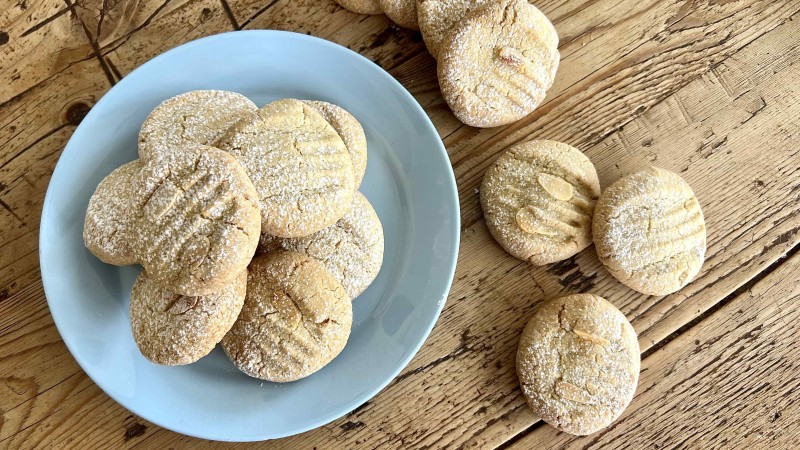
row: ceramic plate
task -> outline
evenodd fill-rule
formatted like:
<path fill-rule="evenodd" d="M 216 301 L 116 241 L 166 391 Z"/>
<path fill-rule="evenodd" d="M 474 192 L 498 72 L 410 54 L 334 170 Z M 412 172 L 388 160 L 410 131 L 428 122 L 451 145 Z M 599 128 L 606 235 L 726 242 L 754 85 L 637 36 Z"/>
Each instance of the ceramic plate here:
<path fill-rule="evenodd" d="M 43 208 L 40 236 L 41 271 L 49 307 L 63 340 L 82 368 L 107 394 L 134 413 L 161 426 L 185 434 L 214 440 L 249 441 L 282 437 L 306 431 L 332 421 L 359 406 L 387 385 L 406 365 L 426 339 L 444 305 L 454 272 L 459 242 L 459 210 L 456 185 L 447 154 L 432 123 L 410 94 L 393 78 L 369 60 L 345 48 L 314 37 L 279 31 L 242 31 L 212 36 L 185 44 L 151 60 L 120 81 L 92 109 L 70 139 L 53 174 Z M 368 141 L 368 166 L 361 190 L 373 205 L 382 222 L 386 237 L 384 266 L 374 284 L 354 302 L 354 323 L 347 347 L 332 363 L 306 379 L 286 384 L 263 382 L 238 372 L 218 347 L 210 355 L 189 366 L 165 367 L 152 364 L 140 355 L 131 336 L 128 314 L 129 293 L 140 268 L 135 266 L 121 268 L 103 264 L 86 250 L 81 237 L 87 203 L 100 180 L 118 166 L 137 157 L 137 132 L 148 113 L 164 99 L 195 89 L 223 89 L 243 93 L 260 106 L 279 98 L 319 99 L 343 106 L 363 124 Z"/>

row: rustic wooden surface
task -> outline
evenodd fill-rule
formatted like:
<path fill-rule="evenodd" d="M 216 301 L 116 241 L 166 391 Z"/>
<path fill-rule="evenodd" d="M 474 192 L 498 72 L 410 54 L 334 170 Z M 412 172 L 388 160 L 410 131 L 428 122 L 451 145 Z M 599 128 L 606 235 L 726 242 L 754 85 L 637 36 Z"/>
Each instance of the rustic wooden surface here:
<path fill-rule="evenodd" d="M 49 176 L 67 140 L 91 106 L 123 76 L 153 56 L 191 39 L 230 30 L 274 28 L 307 33 L 337 42 L 365 55 L 400 80 L 426 109 L 447 146 L 459 186 L 463 222 L 458 270 L 448 303 L 429 340 L 401 375 L 377 396 L 347 416 L 321 428 L 288 439 L 261 443 L 258 448 L 696 448 L 793 448 L 800 439 L 800 286 L 800 63 L 800 0 L 541 0 L 534 2 L 553 20 L 561 39 L 562 64 L 546 102 L 528 118 L 506 127 L 481 130 L 460 125 L 443 102 L 435 77 L 435 62 L 425 50 L 419 34 L 395 27 L 383 16 L 357 16 L 326 0 L 0 0 L 0 382 L 0 447 L 157 448 L 252 447 L 240 444 L 218 444 L 178 435 L 135 416 L 109 398 L 80 370 L 60 339 L 46 305 L 38 267 L 38 221 Z M 605 272 L 590 249 L 565 262 L 537 269 L 504 254 L 489 236 L 481 216 L 476 190 L 486 168 L 508 145 L 532 138 L 558 139 L 578 147 L 593 159 L 604 187 L 629 171 L 651 163 L 679 172 L 693 186 L 704 210 L 709 231 L 707 260 L 697 280 L 677 294 L 650 298 L 626 289 Z M 639 333 L 643 357 L 641 383 L 632 405 L 614 426 L 587 438 L 572 438 L 541 423 L 526 407 L 516 383 L 513 358 L 519 333 L 535 303 L 556 295 L 590 290 L 609 299 L 629 317 Z"/>

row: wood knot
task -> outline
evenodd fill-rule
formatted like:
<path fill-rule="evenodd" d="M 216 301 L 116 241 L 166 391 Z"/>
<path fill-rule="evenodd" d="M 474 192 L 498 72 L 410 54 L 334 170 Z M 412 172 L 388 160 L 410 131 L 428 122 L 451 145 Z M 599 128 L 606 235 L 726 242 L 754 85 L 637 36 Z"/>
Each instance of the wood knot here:
<path fill-rule="evenodd" d="M 127 441 L 134 438 L 144 435 L 147 428 L 147 426 L 142 424 L 138 422 L 134 422 L 127 425 L 124 435 L 124 440 Z"/>
<path fill-rule="evenodd" d="M 0 45 L 3 45 L 9 42 L 9 36 L 7 32 L 1 31 L 0 32 Z"/>
<path fill-rule="evenodd" d="M 83 102 L 76 102 L 68 107 L 66 112 L 65 117 L 67 124 L 76 126 L 80 124 L 83 119 L 88 113 L 91 108 L 89 105 Z"/>
<path fill-rule="evenodd" d="M 205 22 L 212 17 L 212 10 L 209 8 L 203 8 L 201 11 L 201 22 Z"/>

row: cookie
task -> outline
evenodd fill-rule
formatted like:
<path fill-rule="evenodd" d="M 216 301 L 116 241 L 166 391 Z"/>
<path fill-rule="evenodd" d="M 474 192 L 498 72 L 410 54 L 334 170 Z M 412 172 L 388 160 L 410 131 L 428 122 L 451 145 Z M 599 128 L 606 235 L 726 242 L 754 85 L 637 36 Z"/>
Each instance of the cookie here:
<path fill-rule="evenodd" d="M 380 14 L 382 11 L 378 0 L 335 0 L 339 5 L 348 10 L 360 14 Z"/>
<path fill-rule="evenodd" d="M 380 6 L 384 13 L 394 22 L 398 25 L 405 28 L 415 30 L 419 30 L 419 26 L 417 18 L 416 0 L 378 0 Z"/>
<path fill-rule="evenodd" d="M 259 251 L 264 252 L 272 252 L 280 250 L 286 250 L 298 252 L 322 262 L 330 273 L 340 282 L 351 299 L 355 299 L 371 284 L 378 274 L 382 265 L 384 248 L 384 237 L 381 222 L 368 200 L 360 192 L 356 192 L 351 210 L 341 219 L 334 224 L 310 236 L 300 238 L 286 239 L 262 234 Z"/>
<path fill-rule="evenodd" d="M 497 242 L 511 255 L 536 265 L 543 265 L 567 259 L 592 244 L 592 216 L 600 190 L 598 176 L 592 163 L 582 152 L 566 144 L 553 141 L 537 140 L 514 145 L 502 154 L 486 172 L 480 190 L 481 204 L 488 229 Z"/>
<path fill-rule="evenodd" d="M 704 217 L 698 201 L 689 185 L 677 174 L 660 168 L 650 167 L 622 178 L 607 188 L 598 200 L 593 221 L 593 232 L 598 256 L 610 273 L 628 287 L 648 295 L 665 295 L 678 291 L 696 276 L 703 264 L 706 248 L 706 231 Z"/>
<path fill-rule="evenodd" d="M 255 189 L 241 165 L 229 154 L 221 150 L 196 144 L 184 144 L 179 151 L 171 151 L 145 162 L 142 168 L 132 179 L 132 210 L 136 217 L 132 233 L 134 255 L 154 281 L 181 295 L 205 295 L 222 290 L 231 280 L 245 269 L 257 247 L 260 227 L 260 216 Z"/>
<path fill-rule="evenodd" d="M 140 160 L 135 160 L 116 169 L 102 180 L 90 199 L 86 214 L 83 232 L 84 243 L 88 250 L 102 261 L 106 263 L 120 266 L 133 264 L 137 261 L 132 251 L 129 233 L 129 224 L 131 216 L 129 212 L 131 198 L 130 179 L 141 167 Z"/>
<path fill-rule="evenodd" d="M 640 351 L 635 331 L 624 315 L 604 298 L 590 294 L 578 294 L 550 300 L 538 305 L 521 335 L 517 355 L 517 371 L 523 395 L 534 413 L 551 425 L 570 434 L 588 435 L 608 426 L 623 412 L 634 396 L 640 368 Z"/>
<path fill-rule="evenodd" d="M 344 143 L 333 127 L 312 107 L 296 99 L 283 99 L 266 105 L 250 120 L 243 120 L 234 125 L 220 141 L 219 147 L 228 151 L 241 162 L 256 187 L 261 208 L 262 232 L 279 237 L 298 237 L 310 235 L 334 223 L 348 211 L 354 195 L 354 174 L 352 160 Z"/>
<path fill-rule="evenodd" d="M 503 125 L 516 121 L 530 114 L 544 99 L 547 90 L 553 83 L 560 56 L 557 49 L 558 39 L 555 29 L 545 16 L 535 7 L 524 0 L 509 0 L 496 3 L 488 3 L 468 14 L 449 34 L 442 43 L 438 63 L 438 76 L 443 96 L 457 118 L 467 125 L 479 127 L 491 127 Z"/>
<path fill-rule="evenodd" d="M 305 101 L 303 102 L 313 107 L 333 128 L 338 133 L 346 147 L 351 157 L 354 171 L 354 188 L 357 190 L 361 183 L 366 170 L 367 160 L 367 141 L 363 128 L 356 118 L 344 109 L 334 104 L 322 101 Z"/>
<path fill-rule="evenodd" d="M 309 376 L 326 365 L 342 351 L 348 339 L 352 322 L 352 308 L 350 300 L 343 288 L 320 262 L 298 253 L 290 252 L 275 252 L 256 257 L 249 268 L 246 300 L 240 316 L 232 328 L 222 341 L 223 348 L 233 363 L 247 375 L 264 380 L 279 382 L 289 382 Z"/>
<path fill-rule="evenodd" d="M 183 296 L 175 293 L 155 282 L 144 271 L 139 275 L 132 289 L 130 301 L 130 318 L 133 337 L 142 355 L 153 363 L 165 365 L 182 365 L 194 362 L 210 353 L 234 324 L 244 304 L 248 272 L 244 270 L 217 292 L 202 296 Z"/>
<path fill-rule="evenodd" d="M 439 52 L 441 44 L 452 28 L 463 20 L 468 13 L 488 2 L 490 0 L 417 0 L 417 8 L 419 28 L 427 48 L 433 57 L 438 59 Z"/>
<path fill-rule="evenodd" d="M 197 90 L 181 94 L 166 100 L 153 110 L 143 123 L 139 135 L 139 157 L 146 160 L 161 152 L 179 149 L 185 143 L 208 145 L 213 146 L 220 137 L 237 121 L 253 115 L 258 109 L 255 104 L 246 97 L 237 93 L 219 90 Z"/>

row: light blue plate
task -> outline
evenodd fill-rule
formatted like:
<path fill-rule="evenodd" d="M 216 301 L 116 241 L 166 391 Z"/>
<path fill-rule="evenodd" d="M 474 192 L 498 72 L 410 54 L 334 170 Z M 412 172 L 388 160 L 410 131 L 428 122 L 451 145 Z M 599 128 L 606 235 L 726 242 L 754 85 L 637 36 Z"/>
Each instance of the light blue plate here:
<path fill-rule="evenodd" d="M 424 342 L 444 305 L 453 278 L 459 242 L 459 208 L 455 181 L 448 157 L 434 126 L 412 96 L 393 78 L 372 62 L 341 46 L 309 36 L 277 31 L 243 31 L 212 36 L 188 43 L 155 58 L 124 78 L 95 105 L 75 132 L 58 163 L 48 189 L 41 220 L 40 245 L 41 270 L 49 306 L 62 339 L 86 373 L 112 398 L 142 418 L 181 433 L 214 440 L 251 441 L 287 436 L 318 427 L 349 412 L 376 394 L 400 372 Z M 136 158 L 137 131 L 148 113 L 164 99 L 194 89 L 224 89 L 242 93 L 260 105 L 279 98 L 320 99 L 343 106 L 363 124 L 368 140 L 368 168 L 360 190 L 369 198 L 382 221 L 386 237 L 384 265 L 375 283 L 354 302 L 354 323 L 347 347 L 332 363 L 306 379 L 286 384 L 263 382 L 238 372 L 219 348 L 195 364 L 179 367 L 154 366 L 140 355 L 132 339 L 128 316 L 129 293 L 139 267 L 118 268 L 101 263 L 83 247 L 82 230 L 87 202 L 100 180 L 121 164 Z"/>

